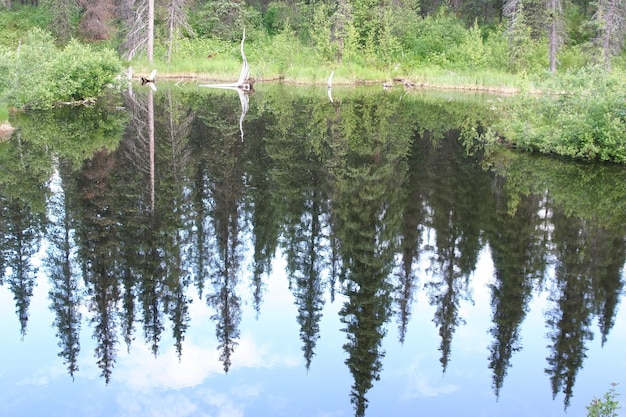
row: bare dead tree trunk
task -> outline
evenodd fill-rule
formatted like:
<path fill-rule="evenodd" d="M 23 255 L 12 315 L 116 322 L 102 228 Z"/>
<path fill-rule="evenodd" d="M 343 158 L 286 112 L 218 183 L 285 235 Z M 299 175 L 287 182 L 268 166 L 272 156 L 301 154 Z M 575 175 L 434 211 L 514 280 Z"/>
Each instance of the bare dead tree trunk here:
<path fill-rule="evenodd" d="M 560 0 L 548 0 L 549 28 L 548 26 L 549 56 L 550 70 L 553 74 L 556 73 L 557 67 L 557 53 L 561 44 L 562 20 L 562 6 Z"/>
<path fill-rule="evenodd" d="M 167 63 L 171 62 L 171 60 L 174 38 L 174 18 L 173 16 L 174 10 L 172 6 L 174 2 L 173 0 L 170 4 L 170 9 L 168 15 L 168 44 Z"/>
<path fill-rule="evenodd" d="M 595 14 L 594 19 L 600 28 L 596 42 L 600 45 L 603 63 L 606 70 L 610 70 L 612 56 L 619 54 L 623 47 L 624 35 L 626 31 L 624 17 L 626 2 L 623 0 L 601 0 L 598 4 L 598 9 Z"/>
<path fill-rule="evenodd" d="M 148 30 L 147 49 L 147 53 L 148 63 L 152 63 L 153 59 L 154 41 L 154 10 L 155 4 L 154 0 L 148 0 Z"/>
<path fill-rule="evenodd" d="M 139 0 L 139 4 L 135 6 L 135 0 L 128 0 L 128 4 L 122 6 L 125 11 L 126 9 L 129 28 L 127 38 L 122 47 L 123 55 L 126 59 L 130 60 L 146 45 L 148 36 L 147 33 L 148 7 L 147 0 Z"/>

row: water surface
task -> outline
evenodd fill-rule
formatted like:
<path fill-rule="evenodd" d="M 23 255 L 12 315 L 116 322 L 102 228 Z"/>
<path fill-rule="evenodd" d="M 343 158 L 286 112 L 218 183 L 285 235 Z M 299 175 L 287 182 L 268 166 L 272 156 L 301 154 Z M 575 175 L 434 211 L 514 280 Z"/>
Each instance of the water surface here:
<path fill-rule="evenodd" d="M 498 98 L 369 88 L 332 90 L 260 84 L 252 96 L 191 86 L 159 84 L 157 92 L 137 87 L 89 108 L 67 108 L 20 116 L 12 140 L 0 144 L 0 311 L 3 347 L 0 362 L 0 414 L 14 416 L 53 415 L 110 416 L 585 416 L 585 406 L 626 374 L 622 345 L 626 342 L 626 321 L 621 307 L 626 253 L 626 172 L 619 166 L 579 163 L 475 146 L 474 137 L 490 119 Z"/>

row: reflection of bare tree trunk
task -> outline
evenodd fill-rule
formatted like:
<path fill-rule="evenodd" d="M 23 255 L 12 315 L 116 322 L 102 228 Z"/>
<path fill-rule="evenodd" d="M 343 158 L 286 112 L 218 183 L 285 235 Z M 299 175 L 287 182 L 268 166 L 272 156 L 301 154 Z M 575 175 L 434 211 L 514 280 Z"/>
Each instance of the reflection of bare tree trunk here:
<path fill-rule="evenodd" d="M 154 116 L 154 92 L 150 87 L 148 90 L 148 119 L 149 141 L 150 174 L 150 184 L 151 196 L 150 200 L 151 204 L 151 213 L 154 213 L 155 203 L 155 139 Z"/>
<path fill-rule="evenodd" d="M 153 191 L 154 176 L 154 91 L 147 87 L 145 95 L 141 94 L 127 94 L 126 105 L 131 115 L 131 120 L 128 127 L 131 132 L 128 140 L 125 145 L 128 161 L 132 163 L 136 168 L 136 172 L 142 176 L 142 183 L 150 183 L 142 194 L 142 201 L 145 202 L 144 209 L 149 212 L 153 212 L 154 200 Z"/>
<path fill-rule="evenodd" d="M 168 106 L 168 119 L 169 137 L 172 155 L 172 161 L 171 172 L 174 177 L 177 184 L 182 181 L 182 173 L 189 160 L 190 154 L 186 142 L 188 139 L 192 123 L 195 117 L 194 112 L 182 113 L 180 108 L 176 108 L 172 100 L 172 95 L 169 89 L 167 94 Z"/>

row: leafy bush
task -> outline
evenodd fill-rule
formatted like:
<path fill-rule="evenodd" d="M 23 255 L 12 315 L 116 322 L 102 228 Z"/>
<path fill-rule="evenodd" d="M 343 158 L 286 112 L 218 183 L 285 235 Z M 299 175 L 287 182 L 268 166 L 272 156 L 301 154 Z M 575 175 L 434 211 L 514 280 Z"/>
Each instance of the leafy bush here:
<path fill-rule="evenodd" d="M 87 98 L 95 98 L 101 94 L 106 84 L 111 82 L 121 69 L 119 60 L 113 51 L 105 49 L 97 50 L 74 41 L 70 42 L 63 50 L 59 50 L 54 44 L 52 36 L 48 32 L 35 28 L 28 35 L 17 52 L 2 52 L 5 78 L 0 86 L 3 100 L 18 107 L 42 108 L 51 106 L 57 100 L 77 100 Z"/>
<path fill-rule="evenodd" d="M 579 159 L 626 162 L 626 82 L 620 77 L 594 67 L 587 67 L 580 70 L 572 71 L 549 80 L 543 84 L 544 94 L 540 95 L 525 94 L 515 99 L 504 122 L 499 126 L 500 132 L 508 141 L 522 148 L 547 153 L 553 153 Z"/>
<path fill-rule="evenodd" d="M 48 8 L 43 5 L 37 6 L 13 4 L 11 8 L 4 10 L 0 9 L 0 29 L 0 45 L 4 45 L 12 49 L 17 47 L 19 40 L 24 38 L 33 27 L 38 27 L 42 28 L 51 27 L 52 23 L 52 14 Z"/>
<path fill-rule="evenodd" d="M 621 408 L 616 398 L 619 395 L 614 388 L 618 385 L 614 382 L 611 387 L 604 395 L 602 399 L 594 398 L 589 406 L 586 407 L 588 411 L 587 417 L 618 417 L 617 411 Z"/>
<path fill-rule="evenodd" d="M 263 16 L 264 25 L 270 35 L 275 35 L 285 30 L 289 26 L 293 26 L 294 22 L 298 19 L 296 10 L 295 10 L 287 4 L 283 2 L 270 2 Z"/>
<path fill-rule="evenodd" d="M 103 87 L 113 79 L 121 70 L 121 64 L 115 53 L 109 49 L 96 51 L 88 45 L 81 44 L 73 39 L 51 63 L 51 72 L 54 77 L 53 81 L 56 85 L 58 99 L 65 100 L 77 100 L 98 97 L 102 92 Z"/>
<path fill-rule="evenodd" d="M 20 48 L 8 56 L 8 65 L 5 95 L 5 100 L 11 104 L 20 107 L 31 105 L 35 106 L 45 103 L 52 103 L 56 97 L 55 88 L 50 69 L 52 60 L 56 58 L 58 51 L 54 44 L 52 36 L 47 32 L 37 28 L 30 31 L 27 36 L 21 44 Z"/>
<path fill-rule="evenodd" d="M 435 16 L 429 16 L 416 22 L 412 30 L 413 33 L 407 33 L 403 40 L 403 46 L 405 50 L 410 51 L 410 56 L 420 62 L 426 63 L 441 62 L 441 58 L 449 50 L 462 43 L 466 37 L 466 30 L 460 20 L 443 12 Z"/>

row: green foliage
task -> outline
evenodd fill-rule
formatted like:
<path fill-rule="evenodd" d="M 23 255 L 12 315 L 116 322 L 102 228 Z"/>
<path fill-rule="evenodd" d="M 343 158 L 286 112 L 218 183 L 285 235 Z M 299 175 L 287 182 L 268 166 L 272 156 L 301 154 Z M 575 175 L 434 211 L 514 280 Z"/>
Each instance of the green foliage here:
<path fill-rule="evenodd" d="M 334 62 L 338 49 L 337 44 L 331 41 L 331 31 L 332 21 L 330 18 L 331 12 L 329 7 L 323 4 L 314 7 L 314 11 L 312 25 L 309 29 L 309 34 L 311 38 L 318 58 L 321 62 L 328 63 Z"/>
<path fill-rule="evenodd" d="M 270 35 L 276 35 L 283 31 L 297 19 L 297 16 L 293 8 L 284 2 L 274 1 L 269 3 L 265 12 L 263 15 L 263 22 L 265 27 Z"/>
<path fill-rule="evenodd" d="M 32 28 L 46 28 L 51 27 L 52 21 L 52 15 L 47 7 L 25 5 L 21 6 L 16 4 L 11 9 L 5 10 L 0 9 L 0 44 L 12 48 L 17 48 L 18 42 L 26 37 Z"/>
<path fill-rule="evenodd" d="M 498 146 L 489 146 L 486 150 L 486 157 L 483 164 L 499 176 L 505 179 L 504 194 L 508 195 L 510 213 L 517 210 L 517 204 L 523 196 L 532 195 L 543 196 L 549 189 L 551 205 L 559 206 L 568 217 L 582 219 L 589 225 L 611 231 L 623 236 L 626 231 L 626 172 L 621 165 L 602 163 L 573 163 L 570 159 L 531 154 Z"/>
<path fill-rule="evenodd" d="M 626 84 L 621 76 L 605 72 L 600 68 L 589 67 L 576 71 L 572 71 L 544 82 L 543 88 L 546 93 L 541 95 L 524 94 L 516 98 L 508 111 L 508 116 L 499 127 L 500 133 L 511 143 L 524 149 L 557 154 L 579 159 L 626 162 Z"/>
<path fill-rule="evenodd" d="M 9 80 L 6 81 L 6 86 L 2 97 L 9 103 L 18 107 L 29 105 L 35 106 L 52 103 L 55 99 L 55 88 L 50 69 L 52 61 L 56 59 L 58 51 L 54 44 L 52 36 L 47 32 L 36 28 L 31 30 L 17 51 L 7 56 Z"/>
<path fill-rule="evenodd" d="M 621 408 L 616 398 L 619 394 L 617 393 L 615 388 L 618 384 L 613 383 L 611 388 L 605 393 L 602 399 L 594 398 L 589 406 L 586 407 L 588 411 L 587 417 L 618 417 L 618 412 L 616 411 Z"/>
<path fill-rule="evenodd" d="M 407 32 L 403 38 L 403 47 L 408 53 L 409 59 L 414 60 L 420 63 L 435 64 L 439 65 L 446 62 L 445 55 L 447 51 L 452 49 L 463 43 L 466 38 L 466 30 L 460 20 L 455 17 L 444 12 L 442 12 L 435 16 L 428 16 L 422 19 L 415 21 L 412 28 Z"/>
<path fill-rule="evenodd" d="M 296 37 L 295 31 L 289 26 L 288 26 L 272 39 L 271 54 L 275 67 L 279 74 L 284 74 L 293 64 L 296 56 L 301 49 L 297 46 L 299 43 Z"/>
<path fill-rule="evenodd" d="M 52 81 L 56 84 L 57 92 L 57 98 L 63 100 L 78 100 L 86 98 L 95 98 L 102 94 L 103 87 L 112 80 L 121 70 L 121 65 L 115 53 L 109 49 L 97 51 L 87 45 L 81 44 L 73 39 L 63 50 L 52 63 L 51 72 L 54 77 Z"/>
<path fill-rule="evenodd" d="M 592 29 L 592 25 L 590 25 L 585 14 L 585 10 L 578 5 L 572 4 L 568 4 L 564 10 L 565 29 L 567 34 L 566 42 L 572 45 L 582 45 L 591 41 L 594 36 L 594 32 Z"/>
<path fill-rule="evenodd" d="M 18 107 L 43 108 L 51 106 L 55 101 L 77 100 L 99 96 L 106 85 L 111 82 L 121 69 L 119 59 L 113 51 L 106 49 L 99 50 L 72 40 L 63 50 L 57 48 L 51 35 L 43 30 L 35 28 L 27 36 L 17 52 L 0 51 L 3 58 L 1 65 L 8 75 L 0 84 L 0 92 L 3 101 Z"/>
<path fill-rule="evenodd" d="M 217 37 L 231 41 L 237 41 L 241 39 L 241 34 L 245 28 L 249 34 L 253 28 L 259 28 L 263 26 L 261 14 L 256 10 L 250 7 L 246 7 L 244 3 L 233 1 L 208 1 L 197 8 L 189 15 L 189 23 L 194 32 L 201 37 Z"/>

